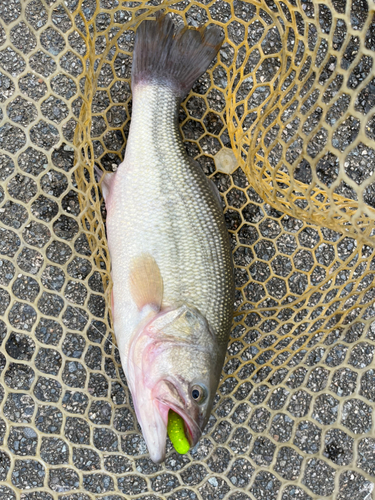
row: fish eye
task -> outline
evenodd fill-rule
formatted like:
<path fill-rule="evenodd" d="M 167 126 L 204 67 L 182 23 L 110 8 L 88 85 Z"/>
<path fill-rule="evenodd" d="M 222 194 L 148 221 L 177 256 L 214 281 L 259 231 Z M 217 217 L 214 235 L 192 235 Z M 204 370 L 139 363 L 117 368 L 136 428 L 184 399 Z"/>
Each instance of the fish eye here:
<path fill-rule="evenodd" d="M 191 389 L 191 395 L 194 400 L 198 403 L 202 403 L 206 398 L 206 392 L 204 388 L 202 386 L 198 385 L 194 385 Z"/>

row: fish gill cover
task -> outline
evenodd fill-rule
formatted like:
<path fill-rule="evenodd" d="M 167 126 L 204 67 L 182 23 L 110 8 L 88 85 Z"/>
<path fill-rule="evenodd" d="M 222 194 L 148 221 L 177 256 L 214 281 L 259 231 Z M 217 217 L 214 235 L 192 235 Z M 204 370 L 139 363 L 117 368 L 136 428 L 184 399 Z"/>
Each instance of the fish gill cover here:
<path fill-rule="evenodd" d="M 370 1 L 207 1 L 157 2 L 0 0 L 0 336 L 1 340 L 0 499 L 9 500 L 183 499 L 280 500 L 326 498 L 339 500 L 372 498 L 375 478 L 374 389 L 375 308 L 374 304 L 375 116 L 375 4 Z M 104 205 L 93 174 L 94 163 L 111 172 L 123 159 L 131 112 L 130 74 L 135 27 L 162 7 L 179 23 L 197 27 L 212 22 L 222 27 L 226 40 L 218 56 L 181 105 L 180 127 L 189 155 L 196 159 L 221 192 L 233 249 L 237 287 L 236 308 L 244 313 L 236 317 L 216 403 L 205 435 L 195 450 L 179 457 L 169 444 L 165 465 L 152 464 L 139 431 L 110 326 L 110 269 L 103 221 Z"/>

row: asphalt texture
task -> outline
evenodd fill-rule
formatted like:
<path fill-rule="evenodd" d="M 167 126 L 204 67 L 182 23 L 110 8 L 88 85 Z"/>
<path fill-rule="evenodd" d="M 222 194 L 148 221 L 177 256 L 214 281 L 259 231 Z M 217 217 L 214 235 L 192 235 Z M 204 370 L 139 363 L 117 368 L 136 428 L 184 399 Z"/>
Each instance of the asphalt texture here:
<path fill-rule="evenodd" d="M 373 359 L 375 347 L 375 326 L 370 326 L 371 311 L 357 319 L 354 306 L 371 309 L 374 251 L 369 245 L 359 249 L 354 239 L 327 228 L 317 228 L 275 210 L 256 193 L 240 167 L 230 175 L 217 171 L 213 157 L 224 147 L 232 147 L 223 115 L 228 77 L 225 67 L 234 57 L 229 43 L 220 50 L 222 65 L 201 77 L 180 109 L 180 121 L 186 149 L 218 186 L 233 247 L 237 290 L 236 308 L 264 309 L 264 314 L 255 312 L 239 318 L 234 325 L 214 409 L 201 442 L 185 456 L 177 455 L 168 440 L 166 463 L 157 466 L 148 457 L 109 325 L 103 269 L 96 261 L 84 226 L 72 142 L 83 103 L 84 70 L 81 58 L 88 49 L 84 38 L 87 34 L 74 2 L 0 0 L 0 369 L 0 500 L 117 500 L 130 498 L 146 500 L 308 500 L 312 499 L 367 500 L 374 497 L 375 467 L 374 403 L 375 399 Z M 116 1 L 100 1 L 101 12 L 95 12 L 97 35 L 95 46 L 98 88 L 93 97 L 91 134 L 96 162 L 105 170 L 114 171 L 123 158 L 131 111 L 130 72 L 134 33 L 126 30 L 104 62 L 100 59 L 108 41 L 101 32 L 115 36 L 118 27 L 111 27 L 111 8 L 115 23 L 125 23 L 139 2 L 125 2 L 121 10 Z M 366 125 L 368 141 L 349 148 L 359 132 L 360 121 L 348 113 L 349 104 L 366 117 L 375 105 L 374 81 L 360 92 L 354 92 L 372 68 L 373 58 L 367 54 L 353 71 L 351 64 L 361 46 L 368 6 L 365 0 L 351 10 L 350 23 L 359 36 L 352 37 L 340 62 L 332 59 L 316 85 L 324 85 L 337 63 L 349 76 L 347 90 L 325 114 L 325 122 L 308 145 L 312 159 L 327 143 L 328 131 L 340 116 L 347 117 L 332 134 L 332 145 L 338 152 L 349 151 L 344 164 L 345 174 L 358 185 L 370 178 L 375 171 L 375 121 L 371 116 Z M 199 27 L 207 21 L 207 8 L 213 20 L 227 24 L 229 40 L 240 45 L 246 35 L 255 45 L 268 29 L 261 51 L 255 48 L 250 57 L 238 54 L 238 61 L 262 83 L 251 96 L 243 129 L 251 128 L 270 92 L 269 83 L 280 67 L 281 36 L 270 15 L 247 2 L 233 1 L 236 18 L 231 20 L 230 4 L 220 0 L 198 4 L 178 3 L 190 26 Z M 284 157 L 291 162 L 303 139 L 318 123 L 324 110 L 315 107 L 312 91 L 301 108 L 306 119 L 290 121 L 283 131 L 286 140 L 295 136 Z M 333 49 L 338 50 L 349 40 L 345 23 L 333 19 L 331 8 L 320 4 L 320 29 L 332 34 Z M 338 157 L 329 152 L 315 170 L 319 180 L 328 187 L 339 177 Z M 301 161 L 294 170 L 294 179 L 309 185 L 313 177 L 311 165 Z M 335 192 L 357 201 L 356 189 L 342 180 Z M 80 12 L 89 21 L 98 5 L 92 0 L 83 1 Z M 369 183 L 363 197 L 368 206 L 375 207 L 374 187 Z M 375 24 L 366 33 L 366 49 L 375 50 Z M 238 88 L 237 102 L 246 99 L 254 79 Z M 327 103 L 337 93 L 339 76 L 326 93 Z M 319 290 L 302 303 L 303 292 L 314 285 Z M 335 321 L 344 321 L 337 328 L 324 317 L 337 312 Z M 334 283 L 327 278 L 337 265 L 341 269 Z M 270 161 L 279 161 L 283 150 L 274 148 Z M 333 1 L 337 14 L 343 12 L 344 2 Z M 314 29 L 310 28 L 306 44 L 314 45 Z M 255 20 L 247 34 L 241 21 Z M 313 2 L 301 2 L 305 12 L 313 8 Z M 298 296 L 302 301 L 293 308 L 287 306 Z M 327 47 L 319 48 L 323 59 Z"/>

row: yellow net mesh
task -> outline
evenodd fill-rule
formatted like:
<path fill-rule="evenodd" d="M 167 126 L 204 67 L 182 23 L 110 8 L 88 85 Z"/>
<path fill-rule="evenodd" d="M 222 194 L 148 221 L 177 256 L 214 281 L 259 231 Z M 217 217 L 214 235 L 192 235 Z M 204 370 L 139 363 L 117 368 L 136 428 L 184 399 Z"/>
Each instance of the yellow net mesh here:
<path fill-rule="evenodd" d="M 317 498 L 368 499 L 374 493 L 375 459 L 372 415 L 375 380 L 372 364 L 375 345 L 374 309 L 375 109 L 375 4 L 364 0 L 301 1 L 240 1 L 122 2 L 115 0 L 30 0 L 0 0 L 0 333 L 1 343 L 0 498 L 13 500 L 178 499 L 284 500 Z M 110 266 L 103 220 L 105 209 L 93 173 L 94 162 L 106 171 L 113 171 L 123 158 L 131 113 L 130 70 L 136 25 L 163 7 L 176 22 L 198 27 L 209 22 L 222 26 L 226 39 L 217 59 L 200 79 L 182 105 L 179 122 L 188 153 L 195 158 L 221 191 L 234 254 L 238 311 L 213 415 L 203 440 L 190 454 L 180 457 L 171 450 L 164 466 L 151 464 L 137 424 L 110 327 Z"/>

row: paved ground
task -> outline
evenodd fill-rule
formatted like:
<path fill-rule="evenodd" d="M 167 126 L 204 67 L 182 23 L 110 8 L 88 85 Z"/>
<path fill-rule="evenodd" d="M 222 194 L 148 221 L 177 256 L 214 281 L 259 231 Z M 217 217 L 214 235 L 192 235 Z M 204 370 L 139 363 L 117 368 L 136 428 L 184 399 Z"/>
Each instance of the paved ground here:
<path fill-rule="evenodd" d="M 131 109 L 130 72 L 133 32 L 125 32 L 117 41 L 118 50 L 106 52 L 105 32 L 114 37 L 120 24 L 128 21 L 138 2 L 125 2 L 122 10 L 115 1 L 102 1 L 98 12 L 94 1 L 84 1 L 80 10 L 75 1 L 56 2 L 0 0 L 0 203 L 0 410 L 0 500 L 116 500 L 128 498 L 182 500 L 254 500 L 306 500 L 310 499 L 365 500 L 373 497 L 375 471 L 374 404 L 375 398 L 373 361 L 375 330 L 372 320 L 374 252 L 370 246 L 359 247 L 354 239 L 326 228 L 316 228 L 273 209 L 258 196 L 239 167 L 230 175 L 216 171 L 214 156 L 230 143 L 223 113 L 233 46 L 225 44 L 220 55 L 221 64 L 200 79 L 181 109 L 180 119 L 188 153 L 197 158 L 206 174 L 212 177 L 222 195 L 234 253 L 237 287 L 236 305 L 253 311 L 236 320 L 214 409 L 203 440 L 186 456 L 178 456 L 170 447 L 166 463 L 158 467 L 150 461 L 134 415 L 131 399 L 108 325 L 108 311 L 104 296 L 106 263 L 99 267 L 94 248 L 83 226 L 72 140 L 83 101 L 84 73 L 82 58 L 87 50 L 87 30 L 77 12 L 81 11 L 87 20 L 95 16 L 97 64 L 106 53 L 92 104 L 93 118 L 91 132 L 95 157 L 105 170 L 114 170 L 123 157 Z M 243 129 L 250 127 L 270 93 L 269 83 L 280 68 L 281 36 L 270 15 L 247 2 L 233 1 L 234 22 L 229 4 L 219 0 L 208 5 L 180 2 L 173 18 L 179 19 L 178 12 L 186 12 L 189 25 L 198 26 L 207 21 L 207 7 L 213 20 L 227 23 L 229 41 L 240 45 L 246 35 L 252 46 L 267 32 L 260 50 L 237 54 L 238 67 L 244 66 L 249 75 L 237 91 L 237 103 L 245 100 L 256 79 L 257 86 L 246 106 L 239 104 L 236 117 L 246 116 Z M 372 68 L 370 55 L 353 72 L 350 66 L 363 42 L 353 37 L 341 61 L 342 73 L 353 74 L 347 92 L 325 112 L 326 129 L 353 104 L 365 117 L 375 105 L 373 82 L 358 97 L 352 92 Z M 351 149 L 345 164 L 346 175 L 359 185 L 375 170 L 374 123 L 368 120 L 368 141 Z M 301 109 L 305 121 L 291 121 L 283 128 L 288 137 L 296 136 L 285 155 L 291 162 L 302 141 L 302 129 L 312 131 L 324 110 L 310 109 L 314 102 L 312 90 Z M 349 116 L 333 137 L 333 147 L 343 152 L 358 134 L 359 120 Z M 335 154 L 328 152 L 316 169 L 316 175 L 328 188 L 337 177 L 340 169 Z M 361 2 L 361 9 L 352 8 L 350 23 L 362 38 L 367 2 Z M 295 165 L 294 178 L 308 185 L 315 174 L 307 161 Z M 332 39 L 338 51 L 347 41 L 344 23 L 337 21 Z M 334 11 L 320 5 L 320 28 L 329 32 Z M 353 186 L 341 181 L 336 192 L 356 201 L 357 195 Z M 322 130 L 310 143 L 310 157 L 315 157 L 325 140 Z M 375 31 L 373 27 L 366 32 L 366 49 L 375 50 Z M 367 205 L 375 206 L 371 183 L 364 194 Z M 324 97 L 328 103 L 335 92 L 339 77 Z M 323 85 L 330 74 L 321 70 L 317 85 Z M 283 153 L 275 148 L 269 159 L 277 162 Z M 314 29 L 309 28 L 306 43 L 314 45 Z M 302 2 L 303 10 L 311 13 L 313 2 Z M 336 13 L 343 13 L 343 2 L 335 1 Z M 283 103 L 285 116 L 294 111 Z M 271 14 L 278 7 L 268 2 Z"/>

